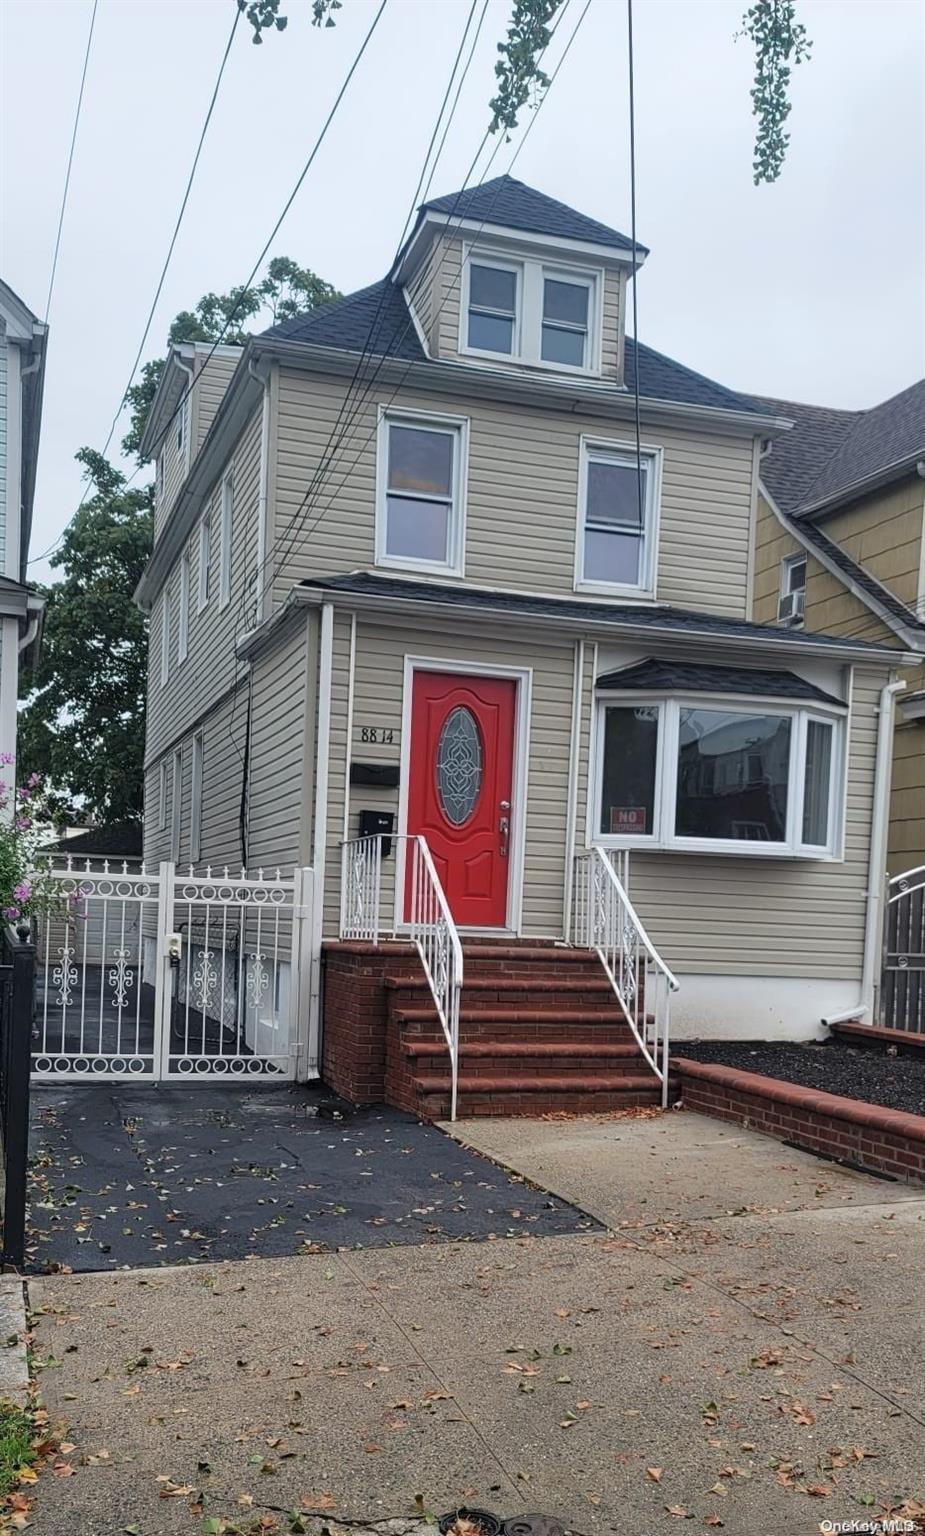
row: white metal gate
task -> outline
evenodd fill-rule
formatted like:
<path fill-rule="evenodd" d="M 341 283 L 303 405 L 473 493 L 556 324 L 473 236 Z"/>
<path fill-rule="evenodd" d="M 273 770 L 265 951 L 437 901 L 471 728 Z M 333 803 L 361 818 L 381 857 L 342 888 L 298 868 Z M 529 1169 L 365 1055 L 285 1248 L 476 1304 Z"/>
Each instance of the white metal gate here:
<path fill-rule="evenodd" d="M 316 1028 L 309 1027 L 313 882 L 311 869 L 297 869 L 290 875 L 206 870 L 179 872 L 173 863 L 161 863 L 156 873 L 108 861 L 76 863 L 69 859 L 49 870 L 62 896 L 59 911 L 41 922 L 37 936 L 37 978 L 32 1064 L 37 1080 L 85 1079 L 189 1080 L 206 1078 L 287 1080 L 312 1074 Z"/>

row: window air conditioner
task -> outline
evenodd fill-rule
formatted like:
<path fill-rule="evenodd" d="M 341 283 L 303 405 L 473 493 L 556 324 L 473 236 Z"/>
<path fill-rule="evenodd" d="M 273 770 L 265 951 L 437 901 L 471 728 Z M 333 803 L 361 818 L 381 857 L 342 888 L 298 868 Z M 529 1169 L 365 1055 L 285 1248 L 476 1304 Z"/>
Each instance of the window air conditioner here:
<path fill-rule="evenodd" d="M 778 621 L 792 626 L 803 622 L 805 611 L 805 589 L 798 589 L 790 593 L 782 595 L 779 602 Z"/>

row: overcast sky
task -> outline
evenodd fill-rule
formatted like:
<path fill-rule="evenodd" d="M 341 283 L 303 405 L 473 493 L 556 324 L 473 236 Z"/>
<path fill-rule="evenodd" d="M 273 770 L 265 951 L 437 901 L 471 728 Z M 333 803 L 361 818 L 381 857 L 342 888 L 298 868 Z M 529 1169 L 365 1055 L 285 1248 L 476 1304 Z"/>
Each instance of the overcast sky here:
<path fill-rule="evenodd" d="M 746 0 L 635 0 L 639 238 L 653 250 L 639 281 L 640 339 L 734 388 L 845 407 L 868 407 L 925 374 L 925 0 L 798 0 L 813 42 L 813 58 L 795 72 L 789 158 L 777 185 L 753 187 L 750 45 L 732 40 Z M 82 443 L 101 447 L 138 344 L 234 11 L 234 0 L 100 0 L 53 301 L 32 552 L 38 555 L 58 534 L 79 501 L 81 485 L 73 454 Z M 311 28 L 309 0 L 281 0 L 290 26 L 257 48 L 240 25 L 146 355 L 159 354 L 170 319 L 209 289 L 224 290 L 248 276 L 376 9 L 370 0 L 345 0 L 335 30 Z M 399 238 L 469 7 L 469 0 L 389 0 L 383 20 L 275 246 L 347 292 L 383 275 Z M 0 275 L 42 316 L 91 0 L 0 0 L 2 116 Z M 621 0 L 594 0 L 513 174 L 619 229 L 629 230 L 625 7 Z M 433 196 L 459 187 L 486 125 L 496 44 L 507 24 L 509 0 L 493 0 L 433 186 Z M 584 0 L 573 0 L 549 59 L 577 20 Z M 506 170 L 518 141 L 499 152 L 490 175 Z"/>

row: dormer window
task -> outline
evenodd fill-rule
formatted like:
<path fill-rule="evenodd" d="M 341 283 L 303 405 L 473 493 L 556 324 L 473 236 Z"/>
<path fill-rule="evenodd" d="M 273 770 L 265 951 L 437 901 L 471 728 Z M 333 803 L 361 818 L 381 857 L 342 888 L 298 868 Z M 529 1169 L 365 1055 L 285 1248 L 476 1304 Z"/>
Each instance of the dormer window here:
<path fill-rule="evenodd" d="M 599 322 L 602 273 L 525 258 L 514 260 L 484 250 L 471 250 L 465 260 L 460 345 L 461 352 L 499 361 L 507 360 L 548 369 L 590 373 L 599 370 Z"/>
<path fill-rule="evenodd" d="M 544 291 L 541 355 L 544 361 L 577 368 L 585 368 L 586 360 L 591 285 L 586 279 L 578 282 L 559 277 L 544 276 Z"/>
<path fill-rule="evenodd" d="M 491 266 L 478 262 L 471 262 L 469 273 L 468 345 L 471 349 L 507 355 L 514 354 L 517 314 L 518 268 Z"/>

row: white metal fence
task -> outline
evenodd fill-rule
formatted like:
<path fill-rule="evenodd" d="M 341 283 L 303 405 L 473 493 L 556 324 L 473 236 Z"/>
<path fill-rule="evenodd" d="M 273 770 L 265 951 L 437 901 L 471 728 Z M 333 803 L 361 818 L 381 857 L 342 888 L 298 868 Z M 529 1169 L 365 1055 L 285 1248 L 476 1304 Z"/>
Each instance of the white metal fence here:
<path fill-rule="evenodd" d="M 291 874 L 219 870 L 178 872 L 172 863 L 162 863 L 155 872 L 104 861 L 76 863 L 69 859 L 50 867 L 61 898 L 58 910 L 39 923 L 32 1073 L 39 1079 L 103 1079 L 292 1078 L 311 1072 L 318 1021 L 309 1019 L 313 871 L 299 868 Z"/>
<path fill-rule="evenodd" d="M 667 1104 L 671 995 L 680 985 L 655 949 L 629 897 L 629 852 L 618 853 L 616 867 L 610 855 L 597 847 L 577 855 L 575 866 L 574 926 L 576 944 L 598 952 L 623 1013 L 647 1061 L 662 1081 L 662 1103 Z"/>

